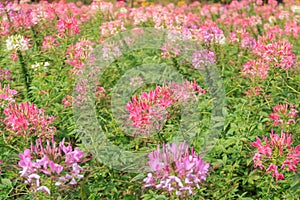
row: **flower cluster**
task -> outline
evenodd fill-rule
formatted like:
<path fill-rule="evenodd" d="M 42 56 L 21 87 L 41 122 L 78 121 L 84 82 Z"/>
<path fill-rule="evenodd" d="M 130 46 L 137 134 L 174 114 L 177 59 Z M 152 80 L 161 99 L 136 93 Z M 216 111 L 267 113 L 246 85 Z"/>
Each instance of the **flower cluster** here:
<path fill-rule="evenodd" d="M 177 45 L 170 43 L 164 43 L 161 49 L 162 53 L 161 52 L 162 58 L 169 58 L 181 56 L 179 55 L 181 54 L 180 49 L 178 43 Z"/>
<path fill-rule="evenodd" d="M 211 42 L 223 45 L 224 44 L 226 43 L 226 39 L 224 35 L 222 30 L 215 24 L 211 22 L 206 22 L 206 24 L 201 25 L 199 28 L 199 38 L 204 40 L 207 44 L 211 43 Z"/>
<path fill-rule="evenodd" d="M 200 69 L 204 66 L 209 66 L 214 64 L 215 63 L 214 52 L 212 52 L 208 50 L 199 50 L 194 53 L 192 57 L 192 64 L 196 69 Z"/>
<path fill-rule="evenodd" d="M 258 96 L 262 94 L 263 92 L 263 88 L 259 87 L 250 87 L 252 88 L 248 88 L 250 89 L 246 91 L 245 94 L 246 96 L 251 97 Z"/>
<path fill-rule="evenodd" d="M 18 35 L 11 35 L 13 36 L 9 36 L 6 40 L 6 47 L 7 51 L 15 51 L 19 50 L 21 51 L 25 51 L 29 49 L 28 39 L 24 38 L 24 36 Z"/>
<path fill-rule="evenodd" d="M 179 103 L 186 103 L 191 97 L 197 102 L 197 98 L 196 94 L 200 95 L 205 94 L 205 90 L 200 87 L 195 81 L 193 82 L 186 81 L 185 83 L 179 84 L 172 82 L 168 85 L 158 86 L 153 90 L 149 92 L 143 92 L 140 96 L 136 95 L 132 97 L 132 101 L 127 103 L 126 108 L 129 111 L 130 115 L 129 117 L 132 122 L 132 126 L 140 129 L 139 131 L 143 134 L 148 134 L 152 129 L 158 130 L 160 127 L 158 123 L 167 117 L 167 108 L 174 106 Z"/>
<path fill-rule="evenodd" d="M 156 150 L 149 154 L 149 165 L 152 171 L 148 175 L 144 180 L 145 188 L 150 187 L 154 187 L 158 189 L 167 190 L 170 194 L 174 193 L 179 196 L 192 195 L 195 188 L 200 188 L 199 183 L 206 180 L 207 173 L 210 165 L 208 163 L 204 163 L 203 159 L 198 156 L 193 149 L 189 151 L 188 145 L 184 142 L 177 146 L 175 143 L 165 145 L 164 143 L 161 150 L 159 146 Z"/>
<path fill-rule="evenodd" d="M 11 75 L 10 77 L 11 71 L 10 70 L 4 69 L 1 68 L 0 71 L 0 81 L 7 80 L 11 80 Z"/>
<path fill-rule="evenodd" d="M 117 58 L 122 56 L 122 52 L 120 48 L 120 44 L 119 44 L 116 42 L 113 41 L 109 43 L 105 42 L 103 43 L 102 54 L 102 59 L 105 61 L 111 61 L 115 59 L 117 59 Z"/>
<path fill-rule="evenodd" d="M 79 34 L 80 30 L 79 23 L 76 17 L 64 17 L 66 18 L 62 18 L 57 21 L 57 26 L 58 32 L 60 37 L 67 36 L 74 36 L 78 34 Z"/>
<path fill-rule="evenodd" d="M 42 63 L 44 62 L 35 62 L 35 63 L 31 65 L 31 68 L 35 71 L 46 71 L 48 66 L 50 66 L 50 63 L 48 62 Z"/>
<path fill-rule="evenodd" d="M 20 176 L 26 178 L 25 184 L 29 184 L 33 187 L 35 191 L 44 191 L 50 195 L 49 184 L 49 177 L 51 181 L 55 181 L 54 186 L 65 187 L 69 186 L 76 185 L 78 181 L 84 177 L 83 172 L 83 168 L 78 164 L 83 162 L 84 153 L 78 148 L 73 149 L 70 143 L 66 146 L 65 143 L 65 138 L 57 145 L 52 135 L 52 141 L 47 140 L 44 147 L 42 139 L 37 139 L 35 145 L 31 144 L 31 149 L 25 149 L 23 153 L 19 154 L 20 160 L 17 164 L 23 169 L 20 172 Z M 35 179 L 35 183 L 33 182 Z"/>
<path fill-rule="evenodd" d="M 268 73 L 271 67 L 279 67 L 284 69 L 288 69 L 293 68 L 297 66 L 296 57 L 292 50 L 292 44 L 287 41 L 283 40 L 271 43 L 266 44 L 265 38 L 259 38 L 252 51 L 257 58 L 256 60 L 251 60 L 244 64 L 243 74 L 247 77 L 258 77 L 264 79 L 268 77 Z"/>
<path fill-rule="evenodd" d="M 51 49 L 58 45 L 58 43 L 55 39 L 55 37 L 50 35 L 51 36 L 46 36 L 43 38 L 42 49 L 45 50 Z"/>
<path fill-rule="evenodd" d="M 276 181 L 284 179 L 284 171 L 290 171 L 297 172 L 297 166 L 300 161 L 300 145 L 294 147 L 290 146 L 293 144 L 292 135 L 281 132 L 281 136 L 280 136 L 272 131 L 270 135 L 270 139 L 264 136 L 263 137 L 265 145 L 258 136 L 255 141 L 251 145 L 257 148 L 257 153 L 255 154 L 253 159 L 255 168 L 259 167 L 261 170 L 265 169 L 267 173 L 272 172 L 272 177 L 276 177 Z"/>
<path fill-rule="evenodd" d="M 274 126 L 285 125 L 294 124 L 296 123 L 295 119 L 297 115 L 298 112 L 293 105 L 287 103 L 285 104 L 279 104 L 273 107 L 273 113 L 271 113 L 268 117 L 274 121 Z"/>
<path fill-rule="evenodd" d="M 31 106 L 27 101 L 26 103 L 14 104 L 10 104 L 8 108 L 4 109 L 4 113 L 6 117 L 4 120 L 5 125 L 7 130 L 17 135 L 27 136 L 31 135 L 48 137 L 55 131 L 55 127 L 50 125 L 54 120 L 53 116 L 44 116 L 44 110 L 37 108 L 32 102 Z"/>
<path fill-rule="evenodd" d="M 124 26 L 124 22 L 120 20 L 114 20 L 116 21 L 107 22 L 103 22 L 100 27 L 101 35 L 101 39 L 105 39 L 103 38 L 111 36 L 121 31 L 125 31 L 127 29 Z"/>
<path fill-rule="evenodd" d="M 0 99 L 4 100 L 3 101 L 8 101 L 6 102 L 13 103 L 15 101 L 14 98 L 14 97 L 17 93 L 17 91 L 15 90 L 10 89 L 10 85 L 5 86 L 4 84 L 3 88 L 1 82 L 0 85 Z M 3 106 L 1 102 L 3 102 L 1 101 L 0 100 L 0 104 L 1 108 Z"/>
<path fill-rule="evenodd" d="M 279 41 L 267 44 L 264 44 L 264 41 L 262 41 L 258 40 L 258 42 L 253 51 L 255 55 L 259 56 L 261 58 L 267 63 L 271 63 L 276 67 L 280 67 L 284 69 L 289 69 L 295 67 L 296 63 L 295 57 L 296 58 L 295 54 L 293 53 L 292 44 L 289 42 L 285 40 L 279 40 Z"/>
<path fill-rule="evenodd" d="M 251 60 L 244 64 L 244 76 L 252 78 L 257 78 L 264 79 L 268 77 L 269 67 L 269 65 L 265 62 L 262 60 Z"/>
<path fill-rule="evenodd" d="M 92 47 L 94 43 L 93 43 L 88 40 L 80 40 L 79 42 L 74 45 L 71 45 L 68 50 L 67 53 L 67 61 L 65 61 L 74 67 L 74 72 L 76 73 L 84 66 L 85 66 L 84 62 L 88 59 L 92 58 L 90 57 L 93 50 L 93 47 Z"/>

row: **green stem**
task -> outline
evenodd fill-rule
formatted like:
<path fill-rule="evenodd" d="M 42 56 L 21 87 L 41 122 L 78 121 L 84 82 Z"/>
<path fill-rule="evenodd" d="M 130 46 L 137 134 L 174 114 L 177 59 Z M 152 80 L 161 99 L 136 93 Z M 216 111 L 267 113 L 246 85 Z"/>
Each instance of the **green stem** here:
<path fill-rule="evenodd" d="M 267 196 L 270 196 L 270 188 L 271 186 L 272 178 L 270 178 L 269 187 L 268 186 Z"/>
<path fill-rule="evenodd" d="M 18 56 L 20 63 L 22 71 L 24 81 L 26 89 L 26 96 L 27 100 L 29 98 L 30 88 L 30 82 L 31 82 L 28 72 L 25 62 L 24 58 L 20 50 L 17 50 Z"/>

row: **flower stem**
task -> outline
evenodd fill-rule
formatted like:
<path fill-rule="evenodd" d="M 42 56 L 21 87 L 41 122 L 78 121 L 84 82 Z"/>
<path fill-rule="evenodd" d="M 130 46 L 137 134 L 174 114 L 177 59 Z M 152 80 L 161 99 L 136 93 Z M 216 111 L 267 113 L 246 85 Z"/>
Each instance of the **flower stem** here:
<path fill-rule="evenodd" d="M 26 97 L 28 100 L 30 93 L 30 82 L 31 82 L 28 72 L 25 62 L 24 58 L 20 50 L 17 51 L 21 67 L 24 81 L 26 89 Z"/>

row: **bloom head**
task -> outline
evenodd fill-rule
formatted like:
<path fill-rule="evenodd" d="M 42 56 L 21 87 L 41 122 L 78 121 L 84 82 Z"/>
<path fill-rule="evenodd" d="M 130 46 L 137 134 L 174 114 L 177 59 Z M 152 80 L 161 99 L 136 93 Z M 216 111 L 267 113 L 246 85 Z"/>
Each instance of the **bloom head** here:
<path fill-rule="evenodd" d="M 272 172 L 272 177 L 276 177 L 276 181 L 284 179 L 284 172 L 290 171 L 297 172 L 297 166 L 300 161 L 300 145 L 293 147 L 292 144 L 293 144 L 292 135 L 281 132 L 280 136 L 272 131 L 270 135 L 270 139 L 263 136 L 265 145 L 262 143 L 259 137 L 257 137 L 257 141 L 252 143 L 252 146 L 256 147 L 257 151 L 253 159 L 255 168 L 259 167 L 261 170 L 265 170 L 268 174 Z"/>
<path fill-rule="evenodd" d="M 200 188 L 199 183 L 206 180 L 207 172 L 208 174 L 209 165 L 208 163 L 204 163 L 203 159 L 198 156 L 192 148 L 190 152 L 188 146 L 188 145 L 184 142 L 179 145 L 174 143 L 165 145 L 164 143 L 161 150 L 159 146 L 156 150 L 149 154 L 149 165 L 152 171 L 148 175 L 144 180 L 145 188 L 149 187 L 153 187 L 167 191 L 170 193 L 174 193 L 179 196 L 189 194 L 187 195 L 192 195 L 195 187 Z"/>

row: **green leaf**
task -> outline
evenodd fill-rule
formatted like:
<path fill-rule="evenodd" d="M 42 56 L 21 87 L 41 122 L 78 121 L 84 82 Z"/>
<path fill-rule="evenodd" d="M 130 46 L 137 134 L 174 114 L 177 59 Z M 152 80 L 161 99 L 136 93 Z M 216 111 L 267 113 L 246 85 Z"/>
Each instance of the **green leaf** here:
<path fill-rule="evenodd" d="M 12 183 L 9 179 L 3 178 L 5 179 L 1 179 L 2 184 L 6 186 L 12 187 Z"/>

